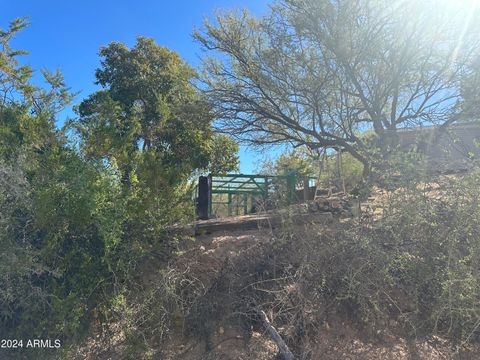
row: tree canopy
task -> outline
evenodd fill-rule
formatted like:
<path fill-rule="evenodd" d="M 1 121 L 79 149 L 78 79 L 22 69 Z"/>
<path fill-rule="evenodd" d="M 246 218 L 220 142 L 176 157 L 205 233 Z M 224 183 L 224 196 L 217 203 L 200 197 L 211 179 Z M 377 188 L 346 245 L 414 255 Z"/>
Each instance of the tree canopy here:
<path fill-rule="evenodd" d="M 214 116 L 209 105 L 194 85 L 196 72 L 174 52 L 158 45 L 151 39 L 139 37 L 134 47 L 130 49 L 124 44 L 114 42 L 100 49 L 101 66 L 96 72 L 97 83 L 101 85 L 103 89 L 91 95 L 81 103 L 78 109 L 79 118 L 77 127 L 83 140 L 83 149 L 89 156 L 115 162 L 119 167 L 125 182 L 130 184 L 132 175 L 141 170 L 140 162 L 145 161 L 149 162 L 149 169 L 156 168 L 171 183 L 190 175 L 192 171 L 208 168 L 215 152 L 215 162 L 221 163 L 226 171 L 237 168 L 239 159 L 234 155 L 238 148 L 227 138 L 214 135 L 211 125 Z M 216 141 L 223 142 L 226 150 L 220 159 L 219 153 L 214 151 Z"/>
<path fill-rule="evenodd" d="M 478 13 L 470 13 L 442 2 L 351 0 L 285 0 L 274 3 L 269 14 L 259 19 L 245 12 L 219 13 L 213 23 L 206 20 L 203 31 L 195 31 L 195 38 L 211 53 L 217 56 L 205 58 L 203 77 L 207 95 L 215 110 L 215 114 L 221 121 L 220 128 L 243 142 L 258 145 L 285 143 L 313 148 L 334 148 L 346 151 L 362 162 L 367 171 L 373 159 L 359 133 L 372 128 L 380 140 L 380 144 L 399 128 L 429 124 L 444 126 L 464 118 L 469 111 L 462 106 L 461 80 L 479 53 L 479 28 Z"/>

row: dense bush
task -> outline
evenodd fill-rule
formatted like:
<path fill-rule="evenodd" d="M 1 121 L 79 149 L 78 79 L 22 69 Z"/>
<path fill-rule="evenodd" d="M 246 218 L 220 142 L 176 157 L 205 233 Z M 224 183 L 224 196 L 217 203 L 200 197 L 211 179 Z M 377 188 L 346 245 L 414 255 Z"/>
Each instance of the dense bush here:
<path fill-rule="evenodd" d="M 42 288 L 35 285 L 31 273 L 42 274 L 47 270 L 38 259 L 39 254 L 34 245 L 31 226 L 33 220 L 31 211 L 32 203 L 30 187 L 22 170 L 2 161 L 0 165 L 0 229 L 0 271 L 1 277 L 0 298 L 0 306 L 1 310 L 0 321 L 2 332 L 7 328 L 15 326 L 21 319 L 21 309 L 28 308 L 34 312 L 40 312 L 45 304 L 45 294 Z"/>
<path fill-rule="evenodd" d="M 193 84 L 194 72 L 175 52 L 157 46 L 152 39 L 139 38 L 137 47 L 131 50 L 117 42 L 102 50 L 102 69 L 97 70 L 97 79 L 104 89 L 85 100 L 79 108 L 80 119 L 69 121 L 61 130 L 56 126 L 57 114 L 74 99 L 59 73 L 44 72 L 45 87 L 31 85 L 33 69 L 19 65 L 18 56 L 26 54 L 10 47 L 10 40 L 28 24 L 24 19 L 17 19 L 4 31 L 0 31 L 0 183 L 0 333 L 2 338 L 40 338 L 61 339 L 66 347 L 69 342 L 82 337 L 89 329 L 93 317 L 103 310 L 105 316 L 112 311 L 105 309 L 126 294 L 133 294 L 138 265 L 147 258 L 157 258 L 160 269 L 171 254 L 177 238 L 169 232 L 172 224 L 178 224 L 192 219 L 190 176 L 215 164 L 217 171 L 226 171 L 237 166 L 236 145 L 229 137 L 215 135 L 211 125 L 212 118 L 208 105 Z M 120 75 L 108 78 L 109 70 L 119 68 Z M 116 62 L 118 51 L 125 55 L 122 65 Z M 152 294 L 146 307 L 154 303 L 156 294 Z M 154 74 L 144 76 L 150 69 Z"/>
<path fill-rule="evenodd" d="M 335 230 L 311 229 L 308 235 L 293 235 L 296 250 L 290 250 L 300 256 L 297 273 L 301 275 L 297 280 L 309 290 L 304 292 L 323 296 L 326 303 L 333 301 L 342 309 L 347 309 L 358 322 L 373 330 L 384 328 L 393 319 L 412 335 L 441 334 L 457 341 L 467 341 L 479 338 L 480 308 L 478 301 L 480 294 L 480 271 L 478 264 L 480 253 L 480 213 L 478 187 L 480 171 L 461 177 L 441 177 L 434 180 L 405 182 L 398 188 L 382 198 L 383 214 L 375 219 L 364 218 Z"/>

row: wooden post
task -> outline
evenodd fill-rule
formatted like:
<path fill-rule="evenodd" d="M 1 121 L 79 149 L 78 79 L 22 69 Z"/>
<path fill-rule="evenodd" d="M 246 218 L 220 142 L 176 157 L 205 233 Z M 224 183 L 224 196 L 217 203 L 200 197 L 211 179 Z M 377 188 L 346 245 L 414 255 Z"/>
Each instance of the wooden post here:
<path fill-rule="evenodd" d="M 346 194 L 345 180 L 343 168 L 343 159 L 341 151 L 340 153 L 340 167 L 341 177 L 342 181 L 343 193 Z"/>
<path fill-rule="evenodd" d="M 309 185 L 310 179 L 308 176 L 304 176 L 303 187 L 303 198 L 304 202 L 305 202 L 309 200 L 309 195 L 310 189 Z"/>
<path fill-rule="evenodd" d="M 264 186 L 265 186 L 263 199 L 264 203 L 263 205 L 264 209 L 266 209 L 268 197 L 269 186 L 268 181 L 268 177 L 266 176 L 265 175 L 264 180 L 265 181 Z"/>
<path fill-rule="evenodd" d="M 236 199 L 235 214 L 237 217 L 239 214 L 240 198 L 239 194 L 236 194 Z"/>
<path fill-rule="evenodd" d="M 207 182 L 208 184 L 208 214 L 207 218 L 209 218 L 212 216 L 212 212 L 213 204 L 212 206 L 213 198 L 212 191 L 213 181 L 212 174 L 210 174 L 209 173 Z"/>
<path fill-rule="evenodd" d="M 338 178 L 339 182 L 341 180 L 340 169 L 340 152 L 337 148 L 336 159 L 336 171 Z"/>

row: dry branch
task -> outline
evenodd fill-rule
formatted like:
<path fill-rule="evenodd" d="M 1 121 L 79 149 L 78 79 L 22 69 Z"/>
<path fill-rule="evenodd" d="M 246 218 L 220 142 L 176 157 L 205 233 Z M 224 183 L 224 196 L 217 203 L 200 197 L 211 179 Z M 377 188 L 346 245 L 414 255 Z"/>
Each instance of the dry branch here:
<path fill-rule="evenodd" d="M 294 356 L 278 332 L 275 328 L 270 322 L 267 316 L 263 310 L 255 309 L 256 313 L 259 315 L 266 330 L 272 339 L 276 344 L 278 348 L 281 359 L 286 360 L 294 360 Z"/>

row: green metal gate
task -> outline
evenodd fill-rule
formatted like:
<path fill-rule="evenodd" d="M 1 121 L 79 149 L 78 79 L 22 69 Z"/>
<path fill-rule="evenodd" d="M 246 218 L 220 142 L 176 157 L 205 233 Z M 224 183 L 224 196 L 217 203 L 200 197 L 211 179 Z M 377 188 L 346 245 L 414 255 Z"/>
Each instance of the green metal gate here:
<path fill-rule="evenodd" d="M 208 175 L 208 177 L 200 177 L 199 184 L 202 183 L 201 189 L 197 186 L 197 215 L 202 219 L 208 218 L 241 215 L 249 214 L 271 209 L 274 206 L 284 206 L 301 201 L 305 200 L 305 194 L 301 188 L 310 187 L 309 182 L 315 182 L 315 178 L 312 177 L 300 178 L 296 172 L 290 172 L 281 176 L 258 175 L 233 174 L 223 175 Z"/>
<path fill-rule="evenodd" d="M 294 202 L 297 174 L 293 172 L 283 176 L 248 175 L 240 174 L 218 175 L 210 175 L 209 208 L 209 217 L 223 215 L 227 216 L 240 215 L 244 215 L 260 211 L 259 207 L 263 207 L 264 210 L 267 205 L 269 198 L 282 186 L 287 198 L 288 203 Z"/>

